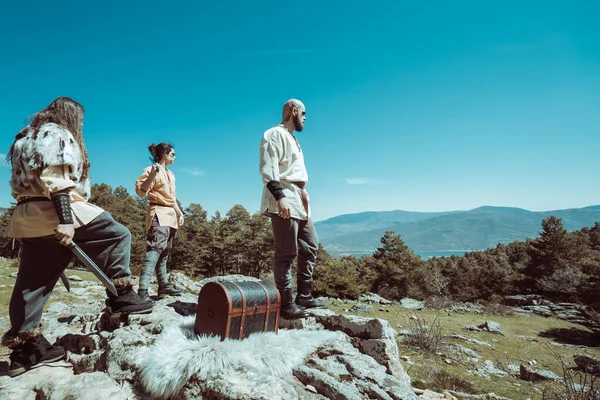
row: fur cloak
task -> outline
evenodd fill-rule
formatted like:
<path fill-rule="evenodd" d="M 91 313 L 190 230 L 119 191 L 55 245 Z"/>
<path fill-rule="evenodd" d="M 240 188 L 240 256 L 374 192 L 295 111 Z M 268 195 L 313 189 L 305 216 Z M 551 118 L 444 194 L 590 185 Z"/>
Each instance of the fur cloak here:
<path fill-rule="evenodd" d="M 36 130 L 30 128 L 26 130 L 24 135 L 16 139 L 11 149 L 12 167 L 12 177 L 10 181 L 13 197 L 17 198 L 17 196 L 28 188 L 31 182 L 39 177 L 46 168 L 51 167 L 61 166 L 68 171 L 68 178 L 72 182 L 71 186 L 83 198 L 87 201 L 90 195 L 90 182 L 89 178 L 82 180 L 84 161 L 79 146 L 71 133 L 64 128 L 54 123 L 47 123 L 42 125 Z"/>

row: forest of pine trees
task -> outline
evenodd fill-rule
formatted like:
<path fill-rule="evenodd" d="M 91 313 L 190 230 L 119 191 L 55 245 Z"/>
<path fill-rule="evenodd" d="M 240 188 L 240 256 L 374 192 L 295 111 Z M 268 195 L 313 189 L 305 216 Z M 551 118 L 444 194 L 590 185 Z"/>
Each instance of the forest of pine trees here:
<path fill-rule="evenodd" d="M 486 250 L 468 253 L 463 256 L 440 257 L 423 260 L 404 244 L 400 235 L 387 231 L 381 239 L 381 245 L 372 255 L 332 257 L 319 245 L 319 256 L 315 270 L 315 289 L 318 295 L 354 299 L 365 292 L 375 292 L 388 299 L 397 300 L 406 297 L 421 299 L 440 298 L 457 301 L 497 301 L 504 295 L 536 293 L 553 300 L 579 302 L 600 311 L 600 222 L 575 232 L 565 231 L 560 218 L 551 216 L 542 221 L 539 237 L 522 242 L 517 241 Z M 270 219 L 258 213 L 251 215 L 242 205 L 236 205 L 223 216 L 218 212 L 209 217 L 201 205 L 192 203 L 186 208 L 181 207 L 185 214 L 185 224 L 177 233 L 168 268 L 179 270 L 196 279 L 220 275 L 239 274 L 257 277 L 270 271 L 273 253 Z M 105 184 L 95 184 L 92 188 L 91 202 L 110 212 L 116 220 L 128 227 L 132 234 L 132 271 L 137 274 L 145 253 L 145 215 L 147 200 L 130 195 L 124 187 L 113 189 Z M 18 242 L 3 236 L 0 240 L 0 256 L 10 258 L 18 257 Z M 0 229 L 4 229 L 11 217 L 14 206 L 0 217 Z"/>

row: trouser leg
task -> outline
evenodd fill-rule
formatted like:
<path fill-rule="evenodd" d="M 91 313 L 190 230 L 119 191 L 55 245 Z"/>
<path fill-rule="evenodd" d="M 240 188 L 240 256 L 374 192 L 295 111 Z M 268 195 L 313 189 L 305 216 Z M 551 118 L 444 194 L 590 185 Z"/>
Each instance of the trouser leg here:
<path fill-rule="evenodd" d="M 274 243 L 274 261 L 273 265 L 274 277 L 277 288 L 280 292 L 291 291 L 292 287 L 292 279 L 291 272 L 293 261 L 297 254 L 298 221 L 294 219 L 284 219 L 277 216 L 272 216 L 272 224 Z"/>
<path fill-rule="evenodd" d="M 172 248 L 172 245 L 176 230 L 170 227 L 161 227 L 161 229 L 169 228 L 169 236 L 165 247 L 161 254 L 156 265 L 156 272 L 158 284 L 160 288 L 166 287 L 168 283 L 167 266 L 167 262 L 169 258 L 170 252 Z"/>
<path fill-rule="evenodd" d="M 308 221 L 299 221 L 298 242 L 298 258 L 297 271 L 298 293 L 301 297 L 309 298 L 312 297 L 312 287 L 314 267 L 317 258 L 318 248 L 318 237 L 314 225 L 308 223 Z"/>
<path fill-rule="evenodd" d="M 165 279 L 166 276 L 159 276 L 159 264 L 162 260 L 161 257 L 167 248 L 170 234 L 170 227 L 161 227 L 156 216 L 155 216 L 152 221 L 150 228 L 147 234 L 147 244 L 145 258 L 140 274 L 139 290 L 147 290 L 149 287 L 151 278 L 154 271 L 157 270 L 157 279 Z M 165 263 L 165 275 L 166 275 L 166 261 Z"/>
<path fill-rule="evenodd" d="M 118 280 L 131 281 L 130 259 L 131 243 L 131 233 L 126 227 L 114 220 L 110 214 L 105 211 L 85 226 L 76 229 L 75 233 L 74 240 L 81 248 L 98 266 L 106 275 L 114 281 Z"/>
<path fill-rule="evenodd" d="M 141 269 L 140 273 L 139 286 L 139 290 L 148 290 L 150 282 L 154 268 L 157 264 L 160 254 L 153 250 L 147 250 L 145 254 L 144 262 Z"/>
<path fill-rule="evenodd" d="M 283 219 L 277 216 L 272 216 L 272 224 L 274 240 L 274 263 L 273 265 L 275 282 L 281 296 L 281 318 L 288 319 L 304 318 L 308 315 L 295 305 L 292 299 L 292 277 L 291 272 L 293 261 L 297 254 L 298 220 L 292 219 Z"/>
<path fill-rule="evenodd" d="M 39 328 L 44 307 L 58 279 L 68 265 L 72 258 L 72 253 L 65 247 L 59 244 L 53 236 L 46 237 L 23 239 L 19 269 L 9 306 L 9 312 L 11 323 L 11 333 L 17 334 L 35 330 Z"/>

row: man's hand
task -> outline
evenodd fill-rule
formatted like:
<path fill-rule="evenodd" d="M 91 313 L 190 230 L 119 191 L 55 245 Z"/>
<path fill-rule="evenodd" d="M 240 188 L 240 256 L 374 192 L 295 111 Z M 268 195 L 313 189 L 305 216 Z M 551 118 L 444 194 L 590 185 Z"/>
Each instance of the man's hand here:
<path fill-rule="evenodd" d="M 182 215 L 181 214 L 178 218 L 178 223 L 180 227 L 183 226 L 184 222 L 184 216 Z"/>
<path fill-rule="evenodd" d="M 285 197 L 281 198 L 281 199 L 277 200 L 278 212 L 279 217 L 283 218 L 284 219 L 289 219 L 291 216 L 291 212 L 286 199 Z"/>
<path fill-rule="evenodd" d="M 59 224 L 55 230 L 55 236 L 59 241 L 61 245 L 67 246 L 71 244 L 74 234 L 75 229 L 73 224 Z"/>
<path fill-rule="evenodd" d="M 160 164 L 158 163 L 154 163 L 156 164 L 153 164 L 152 168 L 152 172 L 156 175 L 160 170 Z"/>

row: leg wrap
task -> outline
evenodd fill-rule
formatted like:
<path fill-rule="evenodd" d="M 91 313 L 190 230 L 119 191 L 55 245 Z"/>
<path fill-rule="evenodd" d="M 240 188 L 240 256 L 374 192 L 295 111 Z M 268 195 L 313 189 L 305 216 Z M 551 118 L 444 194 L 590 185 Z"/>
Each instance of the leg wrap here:
<path fill-rule="evenodd" d="M 10 330 L 3 335 L 2 340 L 2 345 L 13 349 L 19 346 L 25 342 L 35 339 L 41 336 L 42 332 L 40 328 L 24 332 L 16 333 L 11 332 Z"/>

